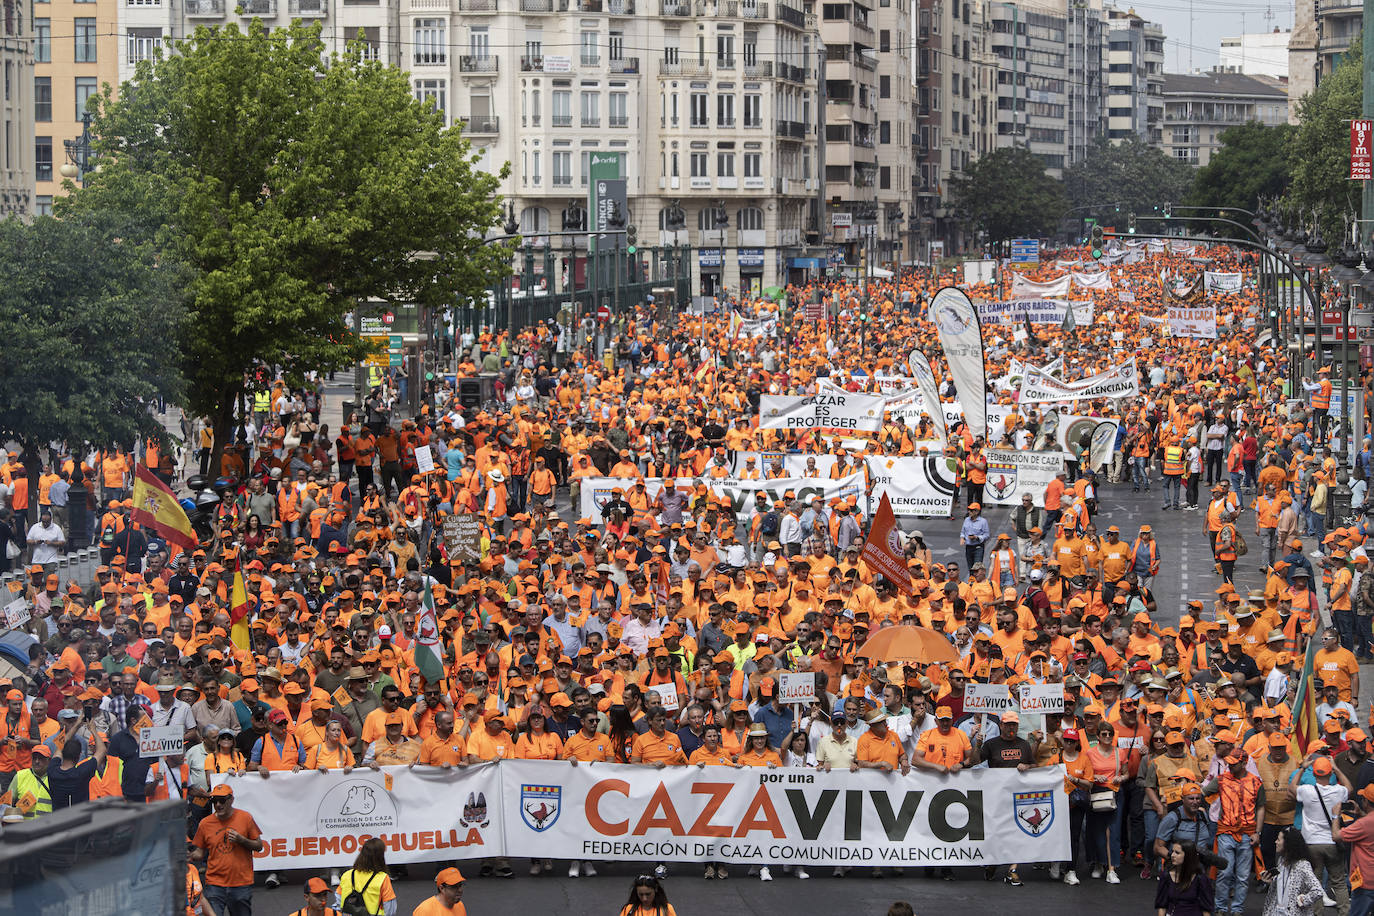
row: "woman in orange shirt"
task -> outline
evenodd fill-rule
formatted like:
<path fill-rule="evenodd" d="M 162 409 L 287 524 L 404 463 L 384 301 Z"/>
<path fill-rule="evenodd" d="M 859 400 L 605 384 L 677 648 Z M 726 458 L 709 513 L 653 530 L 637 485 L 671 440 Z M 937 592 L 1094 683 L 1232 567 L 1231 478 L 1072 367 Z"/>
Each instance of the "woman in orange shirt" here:
<path fill-rule="evenodd" d="M 668 903 L 666 894 L 658 880 L 648 875 L 642 875 L 636 878 L 627 903 L 620 912 L 620 916 L 676 916 L 674 908 Z"/>
<path fill-rule="evenodd" d="M 559 735 L 546 731 L 546 717 L 541 706 L 534 705 L 529 708 L 527 723 L 527 730 L 521 733 L 516 743 L 514 755 L 515 759 L 548 760 L 558 760 L 563 758 L 563 743 Z M 534 877 L 546 870 L 552 873 L 554 865 L 551 859 L 531 859 L 529 874 Z"/>
<path fill-rule="evenodd" d="M 332 719 L 326 724 L 325 739 L 322 743 L 311 748 L 308 753 L 307 768 L 321 772 L 328 772 L 332 770 L 341 770 L 345 775 L 350 773 L 355 763 L 354 754 L 342 739 L 342 726 L 340 720 Z M 374 762 L 373 769 L 377 768 Z"/>
<path fill-rule="evenodd" d="M 1086 827 L 1089 844 L 1087 855 L 1095 872 L 1099 872 L 1104 864 L 1107 868 L 1106 883 L 1115 884 L 1121 883 L 1115 872 L 1120 863 L 1120 821 L 1114 800 L 1110 809 L 1093 807 L 1091 798 L 1086 820 Z M 1104 721 L 1098 726 L 1098 743 L 1084 750 L 1092 769 L 1090 794 L 1104 801 L 1106 792 L 1116 792 L 1126 777 L 1128 756 L 1125 750 L 1116 746 L 1116 729 L 1110 722 Z M 1105 840 L 1106 849 L 1101 848 Z"/>
<path fill-rule="evenodd" d="M 722 731 L 721 742 L 724 750 L 733 757 L 738 758 L 747 748 L 751 723 L 749 717 L 748 704 L 743 700 L 734 700 L 730 706 L 730 713 L 725 726 Z"/>

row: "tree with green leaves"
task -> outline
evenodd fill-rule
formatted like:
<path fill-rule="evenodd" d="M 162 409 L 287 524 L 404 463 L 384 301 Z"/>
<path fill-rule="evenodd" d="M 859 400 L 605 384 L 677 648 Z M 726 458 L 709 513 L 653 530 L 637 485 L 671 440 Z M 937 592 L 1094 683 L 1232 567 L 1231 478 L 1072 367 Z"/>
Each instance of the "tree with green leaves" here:
<path fill-rule="evenodd" d="M 1194 183 L 1183 203 L 1190 206 L 1216 208 L 1240 208 L 1257 212 L 1260 200 L 1277 197 L 1283 193 L 1291 178 L 1287 157 L 1290 144 L 1296 131 L 1293 126 L 1285 124 L 1272 126 L 1253 121 L 1226 129 L 1220 136 L 1221 146 L 1212 155 L 1208 164 L 1198 169 Z"/>
<path fill-rule="evenodd" d="M 1362 44 L 1357 39 L 1341 57 L 1335 71 L 1320 81 L 1315 89 L 1298 102 L 1299 123 L 1291 139 L 1287 158 L 1291 180 L 1284 201 L 1302 226 L 1310 225 L 1314 210 L 1323 235 L 1328 241 L 1340 237 L 1345 214 L 1360 211 L 1361 184 L 1348 180 L 1350 162 L 1349 120 L 1360 116 L 1362 93 Z"/>
<path fill-rule="evenodd" d="M 267 30 L 256 19 L 245 34 L 234 25 L 199 29 L 167 56 L 142 63 L 116 100 L 108 89 L 96 102 L 93 129 L 100 166 L 61 211 L 66 216 L 99 210 L 118 214 L 128 235 L 187 268 L 187 317 L 180 339 L 166 338 L 180 355 L 189 409 L 212 420 L 215 438 L 214 467 L 231 433 L 235 407 L 245 392 L 247 379 L 262 366 L 282 370 L 289 379 L 355 365 L 368 350 L 345 319 L 360 304 L 418 303 L 423 313 L 481 294 L 493 278 L 509 266 L 510 248 L 484 244 L 483 237 L 500 220 L 499 177 L 482 172 L 459 127 L 445 128 L 443 114 L 414 97 L 405 72 L 363 58 L 359 44 L 345 54 L 325 57 L 318 24 Z"/>
<path fill-rule="evenodd" d="M 1124 229 L 1132 212 L 1140 218 L 1162 214 L 1162 204 L 1182 201 L 1194 178 L 1194 167 L 1173 158 L 1133 134 L 1116 144 L 1101 136 L 1088 150 L 1084 158 L 1065 170 L 1064 181 L 1075 218 L 1092 217 L 1102 224 Z M 1142 221 L 1141 232 L 1147 232 L 1157 227 Z"/>
<path fill-rule="evenodd" d="M 176 264 L 160 262 L 151 246 L 119 235 L 98 213 L 79 213 L 62 220 L 39 216 L 30 225 L 18 220 L 0 220 L 0 323 L 6 328 L 0 377 L 0 437 L 22 443 L 30 476 L 38 474 L 38 450 L 51 441 L 66 441 L 78 455 L 83 443 L 130 446 L 137 437 L 162 436 L 164 429 L 148 408 L 161 394 L 174 401 L 182 391 L 175 343 L 183 324 L 183 272 Z"/>
<path fill-rule="evenodd" d="M 968 177 L 951 182 L 955 205 L 966 222 L 984 233 L 989 242 L 1021 237 L 1042 237 L 1052 233 L 1067 205 L 1062 183 L 1046 173 L 1044 163 L 1025 147 L 1002 148 L 981 158 L 969 168 Z"/>

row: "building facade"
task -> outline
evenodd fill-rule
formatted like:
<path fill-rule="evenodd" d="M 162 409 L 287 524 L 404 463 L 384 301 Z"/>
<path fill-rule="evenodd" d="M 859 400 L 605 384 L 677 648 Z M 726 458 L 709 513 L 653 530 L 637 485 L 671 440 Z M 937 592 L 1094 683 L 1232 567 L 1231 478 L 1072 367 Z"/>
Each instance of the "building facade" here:
<path fill-rule="evenodd" d="M 1289 71 L 1288 63 L 1288 46 L 1292 32 L 1276 28 L 1271 32 L 1249 33 L 1220 39 L 1219 66 L 1223 71 L 1233 72 L 1254 76 L 1263 76 L 1279 79 L 1287 79 Z"/>
<path fill-rule="evenodd" d="M 1026 3 L 994 2 L 989 5 L 990 37 L 993 54 L 996 60 L 996 144 L 999 149 L 1023 144 L 1043 162 L 1050 173 L 1059 178 L 1068 163 L 1068 21 L 1065 9 Z"/>
<path fill-rule="evenodd" d="M 1271 126 L 1286 123 L 1288 112 L 1288 98 L 1283 84 L 1275 79 L 1214 71 L 1203 75 L 1166 74 L 1163 85 L 1164 125 L 1163 149 L 1171 156 L 1199 167 L 1207 165 L 1213 153 L 1221 146 L 1220 135 L 1228 128 L 1255 121 Z"/>
<path fill-rule="evenodd" d="M 1108 138 L 1115 143 L 1134 135 L 1146 142 L 1157 145 L 1162 142 L 1161 122 L 1163 115 L 1162 93 L 1164 61 L 1164 34 L 1162 28 L 1129 11 L 1107 8 L 1105 27 L 1107 44 L 1105 94 Z"/>
<path fill-rule="evenodd" d="M 0 102 L 0 119 L 3 123 L 3 147 L 0 151 L 0 219 L 11 217 L 28 218 L 34 212 L 34 115 L 33 6 L 31 0 L 0 0 L 3 5 L 3 19 L 0 23 L 0 68 L 3 72 L 4 90 Z"/>

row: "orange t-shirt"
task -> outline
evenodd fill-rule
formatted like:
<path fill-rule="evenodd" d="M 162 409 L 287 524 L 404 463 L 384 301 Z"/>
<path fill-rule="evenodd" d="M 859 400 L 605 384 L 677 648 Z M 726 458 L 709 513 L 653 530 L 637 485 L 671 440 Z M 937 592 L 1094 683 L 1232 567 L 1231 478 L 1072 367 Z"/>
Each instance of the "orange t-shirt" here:
<path fill-rule="evenodd" d="M 886 763 L 894 768 L 898 767 L 903 752 L 901 743 L 890 728 L 881 739 L 869 731 L 859 737 L 856 750 L 856 760 L 865 762 Z"/>
<path fill-rule="evenodd" d="M 612 743 L 609 736 L 599 733 L 588 739 L 580 730 L 568 738 L 564 745 L 564 759 L 575 759 L 582 762 L 608 762 L 614 760 L 614 752 Z"/>
<path fill-rule="evenodd" d="M 457 732 L 453 732 L 447 739 L 440 738 L 436 733 L 432 733 L 424 740 L 418 760 L 419 764 L 432 766 L 455 765 L 466 760 L 467 754 L 466 741 Z"/>
<path fill-rule="evenodd" d="M 252 816 L 243 810 L 234 809 L 226 820 L 213 813 L 201 821 L 193 840 L 194 845 L 206 851 L 207 862 L 204 880 L 207 885 L 226 887 L 252 886 L 253 881 L 252 853 L 245 847 L 228 839 L 225 835 L 231 828 L 250 840 L 258 839 L 262 834 Z"/>

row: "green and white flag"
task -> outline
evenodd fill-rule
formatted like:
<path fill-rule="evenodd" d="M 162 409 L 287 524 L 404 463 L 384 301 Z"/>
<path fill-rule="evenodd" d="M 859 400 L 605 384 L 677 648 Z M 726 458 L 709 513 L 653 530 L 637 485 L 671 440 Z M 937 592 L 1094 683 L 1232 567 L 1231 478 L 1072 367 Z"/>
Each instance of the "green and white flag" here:
<path fill-rule="evenodd" d="M 415 662 L 427 684 L 437 684 L 442 681 L 444 668 L 443 659 L 443 652 L 439 637 L 438 622 L 428 575 L 424 577 L 424 589 L 418 621 L 418 638 L 414 653 Z"/>

